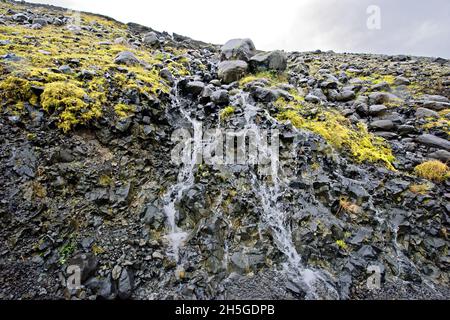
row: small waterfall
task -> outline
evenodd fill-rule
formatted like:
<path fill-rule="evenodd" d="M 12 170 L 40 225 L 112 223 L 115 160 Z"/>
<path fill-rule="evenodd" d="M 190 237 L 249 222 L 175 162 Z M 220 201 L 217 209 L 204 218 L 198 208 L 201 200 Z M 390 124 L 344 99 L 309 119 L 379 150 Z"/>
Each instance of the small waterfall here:
<path fill-rule="evenodd" d="M 315 299 L 320 298 L 316 292 L 316 285 L 320 285 L 324 286 L 327 293 L 327 298 L 338 298 L 339 296 L 334 287 L 330 285 L 323 274 L 319 271 L 307 268 L 303 265 L 301 257 L 294 246 L 289 219 L 289 213 L 284 210 L 282 200 L 284 191 L 288 189 L 288 182 L 279 164 L 278 148 L 275 149 L 265 141 L 265 136 L 255 121 L 255 116 L 260 109 L 248 103 L 249 99 L 249 95 L 245 93 L 242 97 L 242 103 L 244 107 L 244 117 L 246 121 L 242 134 L 246 135 L 250 132 L 254 134 L 258 152 L 264 156 L 264 163 L 270 163 L 270 168 L 269 175 L 265 177 L 259 176 L 256 169 L 250 170 L 253 188 L 254 191 L 261 203 L 262 215 L 261 220 L 270 227 L 275 244 L 282 253 L 286 256 L 287 260 L 284 266 L 284 270 L 289 280 L 295 285 L 299 287 L 306 292 L 305 299 Z M 266 112 L 266 117 L 273 123 L 278 122 Z"/>
<path fill-rule="evenodd" d="M 306 293 L 305 299 L 316 299 L 321 297 L 316 292 L 316 286 L 321 285 L 327 293 L 327 297 L 337 298 L 339 297 L 334 287 L 329 284 L 322 272 L 307 268 L 303 265 L 301 257 L 296 250 L 293 241 L 288 212 L 283 207 L 283 194 L 288 188 L 289 183 L 283 173 L 279 165 L 278 149 L 267 143 L 266 135 L 254 120 L 261 109 L 249 103 L 249 96 L 246 92 L 239 97 L 243 106 L 245 123 L 236 136 L 245 136 L 252 135 L 253 139 L 250 143 L 249 148 L 256 148 L 258 152 L 258 159 L 251 158 L 247 159 L 248 163 L 244 167 L 248 172 L 254 192 L 261 205 L 261 222 L 269 227 L 276 246 L 285 256 L 287 260 L 283 267 L 284 272 L 290 282 Z M 180 170 L 178 174 L 177 183 L 170 188 L 163 197 L 164 209 L 167 219 L 168 232 L 165 237 L 170 247 L 168 254 L 178 263 L 179 259 L 179 251 L 187 238 L 188 233 L 177 225 L 178 215 L 176 205 L 182 199 L 183 193 L 195 184 L 195 169 L 202 159 L 202 148 L 215 148 L 217 141 L 202 141 L 202 124 L 192 118 L 188 110 L 183 108 L 176 91 L 173 103 L 194 130 L 194 137 L 186 141 L 185 150 L 191 151 L 184 153 Z M 266 163 L 270 163 L 265 174 L 261 174 L 255 165 L 262 160 Z M 225 243 L 225 254 L 223 263 L 225 268 L 228 262 L 228 245 Z M 265 117 L 275 125 L 278 121 L 273 118 L 265 110 Z M 215 168 L 222 168 L 223 164 L 217 164 Z"/>
<path fill-rule="evenodd" d="M 179 95 L 177 85 L 175 85 L 173 103 L 178 109 L 194 130 L 194 137 L 185 141 L 185 150 L 189 152 L 183 152 L 181 162 L 181 167 L 178 174 L 177 183 L 170 187 L 163 197 L 164 211 L 167 218 L 168 232 L 165 237 L 169 244 L 169 248 L 168 255 L 173 258 L 175 262 L 179 263 L 179 252 L 180 248 L 184 243 L 189 233 L 178 227 L 177 222 L 179 215 L 175 205 L 182 199 L 183 193 L 194 185 L 195 177 L 195 168 L 198 164 L 201 153 L 202 141 L 202 123 L 192 119 L 187 110 L 182 107 L 179 99 Z"/>

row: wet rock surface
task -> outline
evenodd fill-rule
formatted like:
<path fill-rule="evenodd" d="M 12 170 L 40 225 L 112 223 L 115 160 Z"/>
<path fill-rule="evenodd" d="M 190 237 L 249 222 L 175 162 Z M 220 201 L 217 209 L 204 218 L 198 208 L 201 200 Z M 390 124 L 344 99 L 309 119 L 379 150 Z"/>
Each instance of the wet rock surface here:
<path fill-rule="evenodd" d="M 258 53 L 251 39 L 233 40 L 220 47 L 175 34 L 171 35 L 135 24 L 124 25 L 107 18 L 83 14 L 81 25 L 75 25 L 65 10 L 52 7 L 1 2 L 0 17 L 5 26 L 5 39 L 0 42 L 2 74 L 0 92 L 0 299 L 413 299 L 449 299 L 448 229 L 450 221 L 448 166 L 449 156 L 449 61 L 418 57 L 314 52 Z M 174 164 L 170 155 L 176 145 L 170 136 L 179 128 L 193 129 L 200 122 L 204 129 L 245 130 L 279 130 L 281 169 L 274 175 L 263 175 L 251 165 Z M 69 288 L 70 265 L 81 270 L 81 287 Z M 23 72 L 23 59 L 40 62 L 37 73 Z M 373 269 L 379 273 L 379 288 L 370 289 L 367 284 Z M 62 34 L 58 51 L 44 39 Z M 419 165 L 436 159 L 442 163 L 425 171 Z M 57 97 L 70 93 L 70 105 Z M 99 42 L 91 46 L 93 35 Z M 86 54 L 93 58 L 86 63 Z"/>

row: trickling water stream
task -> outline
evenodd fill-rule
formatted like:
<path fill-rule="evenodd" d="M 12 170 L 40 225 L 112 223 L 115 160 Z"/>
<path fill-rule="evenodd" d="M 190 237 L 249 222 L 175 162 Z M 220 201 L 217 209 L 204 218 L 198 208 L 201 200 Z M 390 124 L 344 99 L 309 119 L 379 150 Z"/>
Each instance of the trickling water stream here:
<path fill-rule="evenodd" d="M 325 279 L 322 272 L 306 268 L 303 264 L 301 257 L 295 248 L 293 241 L 288 212 L 283 209 L 283 194 L 288 187 L 289 183 L 279 165 L 278 152 L 278 145 L 274 148 L 274 139 L 270 145 L 266 140 L 266 136 L 255 121 L 256 115 L 263 110 L 250 104 L 248 94 L 242 94 L 240 98 L 244 111 L 245 123 L 237 134 L 247 136 L 251 134 L 254 139 L 250 142 L 258 151 L 258 159 L 248 159 L 249 163 L 248 167 L 250 183 L 260 204 L 261 214 L 261 223 L 268 226 L 276 246 L 287 257 L 283 270 L 290 282 L 305 292 L 307 300 L 319 298 L 314 287 L 318 284 L 326 287 L 327 297 L 339 298 L 337 292 Z M 191 152 L 184 152 L 181 166 L 176 184 L 171 187 L 164 196 L 164 209 L 167 219 L 168 233 L 165 237 L 169 243 L 169 254 L 178 264 L 179 260 L 179 251 L 187 237 L 188 233 L 177 225 L 178 215 L 176 205 L 182 198 L 184 192 L 194 186 L 195 180 L 194 171 L 199 162 L 204 142 L 202 138 L 202 124 L 192 118 L 189 112 L 181 106 L 177 92 L 173 102 L 194 130 L 194 137 L 187 140 L 185 148 Z M 269 170 L 262 175 L 254 164 L 262 161 L 265 164 L 269 164 Z M 276 125 L 276 120 L 267 114 L 268 119 Z M 224 249 L 228 253 L 228 246 Z M 242 147 L 246 148 L 245 142 Z"/>
<path fill-rule="evenodd" d="M 178 264 L 179 258 L 179 249 L 184 243 L 188 235 L 188 233 L 177 226 L 178 212 L 175 206 L 181 200 L 183 193 L 194 185 L 195 175 L 194 177 L 195 168 L 198 163 L 202 145 L 202 123 L 191 118 L 188 112 L 180 104 L 177 86 L 175 85 L 176 90 L 173 102 L 194 130 L 194 137 L 185 141 L 185 150 L 192 152 L 183 152 L 181 162 L 181 167 L 177 179 L 177 183 L 170 187 L 163 198 L 164 208 L 164 212 L 167 218 L 167 222 L 169 230 L 168 234 L 165 237 L 169 244 L 169 250 L 168 255 L 171 256 Z"/>
<path fill-rule="evenodd" d="M 286 256 L 287 261 L 284 265 L 284 270 L 289 280 L 296 285 L 301 287 L 306 293 L 306 299 L 314 299 L 318 298 L 315 288 L 315 286 L 319 281 L 326 286 L 328 291 L 337 299 L 338 295 L 334 288 L 327 283 L 320 272 L 307 268 L 303 265 L 301 256 L 298 253 L 293 242 L 289 218 L 290 214 L 283 209 L 282 204 L 283 193 L 287 190 L 289 183 L 279 162 L 279 152 L 277 140 L 272 137 L 272 142 L 270 145 L 261 137 L 264 137 L 259 126 L 255 123 L 255 116 L 260 109 L 250 104 L 248 94 L 242 95 L 246 123 L 244 129 L 244 135 L 249 132 L 256 133 L 255 140 L 259 154 L 270 161 L 262 161 L 265 163 L 270 163 L 269 177 L 260 177 L 255 170 L 251 170 L 252 184 L 261 204 L 262 214 L 261 220 L 270 227 L 275 244 L 280 251 Z M 266 112 L 266 116 L 273 124 L 277 121 Z"/>

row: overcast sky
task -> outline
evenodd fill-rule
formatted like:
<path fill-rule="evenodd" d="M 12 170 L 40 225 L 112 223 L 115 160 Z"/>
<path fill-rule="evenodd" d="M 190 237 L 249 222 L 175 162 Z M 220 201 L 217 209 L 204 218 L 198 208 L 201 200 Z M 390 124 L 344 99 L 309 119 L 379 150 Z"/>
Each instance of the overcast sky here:
<path fill-rule="evenodd" d="M 221 44 L 232 38 L 250 37 L 258 49 L 265 50 L 283 49 L 288 51 L 331 50 L 338 52 L 356 52 L 423 55 L 450 58 L 450 0 L 442 0 L 411 1 L 405 0 L 244 0 L 162 0 L 156 1 L 130 0 L 27 0 L 31 2 L 52 4 L 78 10 L 104 14 L 123 22 L 136 22 L 160 31 L 174 32 L 207 42 Z M 370 5 L 376 5 L 380 10 L 379 21 L 377 11 L 367 10 Z M 370 23 L 371 29 L 367 25 L 368 19 Z"/>

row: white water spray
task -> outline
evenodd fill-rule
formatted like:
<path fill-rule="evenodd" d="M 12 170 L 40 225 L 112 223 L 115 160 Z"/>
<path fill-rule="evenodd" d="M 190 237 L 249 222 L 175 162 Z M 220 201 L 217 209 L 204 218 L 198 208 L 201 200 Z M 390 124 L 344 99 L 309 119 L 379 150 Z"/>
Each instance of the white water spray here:
<path fill-rule="evenodd" d="M 180 104 L 178 96 L 178 90 L 175 90 L 174 102 L 181 112 L 184 117 L 194 130 L 194 137 L 185 141 L 185 150 L 182 156 L 181 167 L 177 179 L 177 183 L 170 187 L 163 198 L 164 207 L 164 211 L 167 218 L 167 223 L 169 230 L 165 237 L 169 244 L 168 255 L 174 259 L 178 264 L 179 260 L 179 250 L 184 245 L 185 241 L 188 236 L 187 232 L 182 230 L 177 224 L 179 214 L 175 206 L 182 199 L 183 193 L 194 185 L 195 178 L 194 174 L 196 165 L 200 162 L 202 143 L 202 124 L 191 118 L 189 114 Z"/>
<path fill-rule="evenodd" d="M 259 177 L 255 170 L 250 170 L 252 177 L 252 186 L 261 203 L 262 215 L 261 220 L 270 227 L 274 241 L 279 250 L 287 257 L 287 261 L 284 266 L 285 273 L 290 281 L 297 285 L 301 286 L 306 292 L 305 299 L 318 299 L 315 286 L 318 284 L 324 285 L 329 295 L 334 298 L 340 297 L 333 286 L 329 285 L 320 272 L 307 268 L 303 265 L 301 257 L 298 253 L 294 245 L 292 237 L 292 232 L 289 222 L 289 213 L 282 208 L 282 201 L 283 193 L 288 187 L 288 183 L 279 164 L 279 152 L 278 148 L 273 148 L 273 144 L 269 146 L 261 137 L 265 137 L 254 120 L 257 113 L 260 109 L 248 103 L 248 93 L 241 98 L 244 106 L 244 116 L 246 123 L 243 131 L 245 135 L 247 132 L 255 133 L 258 152 L 271 161 L 262 161 L 265 163 L 270 163 L 270 181 L 265 181 L 264 177 Z M 268 116 L 269 121 L 276 122 L 274 118 Z"/>

